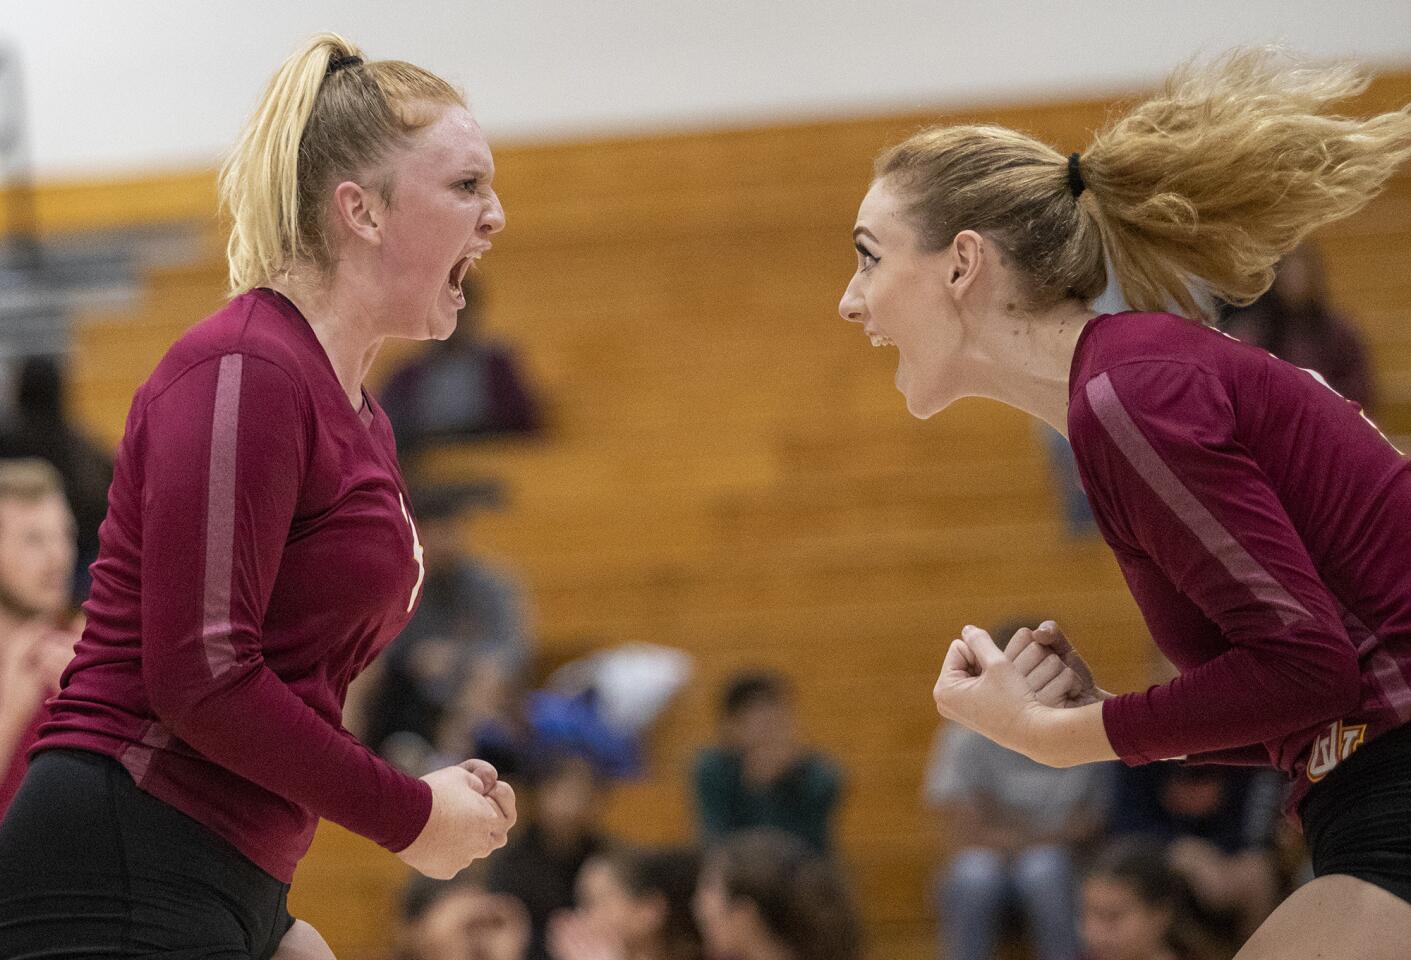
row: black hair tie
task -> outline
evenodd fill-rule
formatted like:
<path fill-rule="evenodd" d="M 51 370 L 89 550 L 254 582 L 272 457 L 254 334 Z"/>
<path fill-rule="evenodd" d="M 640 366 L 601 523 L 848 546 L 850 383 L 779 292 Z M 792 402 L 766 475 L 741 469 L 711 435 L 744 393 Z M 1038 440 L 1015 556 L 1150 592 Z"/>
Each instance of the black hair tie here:
<path fill-rule="evenodd" d="M 1083 193 L 1086 187 L 1080 168 L 1080 153 L 1074 152 L 1068 157 L 1068 171 L 1067 176 L 1069 188 L 1075 200 Z"/>
<path fill-rule="evenodd" d="M 360 65 L 364 62 L 362 57 L 357 55 L 343 55 L 339 54 L 330 58 L 325 76 L 330 76 L 342 70 Z"/>

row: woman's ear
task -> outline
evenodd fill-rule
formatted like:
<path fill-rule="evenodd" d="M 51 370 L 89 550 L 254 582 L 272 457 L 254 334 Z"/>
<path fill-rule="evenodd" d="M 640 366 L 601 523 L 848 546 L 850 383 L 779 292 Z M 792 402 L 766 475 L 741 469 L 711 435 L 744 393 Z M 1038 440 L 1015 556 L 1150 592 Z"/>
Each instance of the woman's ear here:
<path fill-rule="evenodd" d="M 950 246 L 951 255 L 947 268 L 946 285 L 955 299 L 959 300 L 975 281 L 989 251 L 983 236 L 972 230 L 964 230 L 957 234 Z"/>
<path fill-rule="evenodd" d="M 334 189 L 331 210 L 333 218 L 354 235 L 370 243 L 377 244 L 381 241 L 380 227 L 382 210 L 379 198 L 354 181 L 349 180 L 339 183 Z"/>

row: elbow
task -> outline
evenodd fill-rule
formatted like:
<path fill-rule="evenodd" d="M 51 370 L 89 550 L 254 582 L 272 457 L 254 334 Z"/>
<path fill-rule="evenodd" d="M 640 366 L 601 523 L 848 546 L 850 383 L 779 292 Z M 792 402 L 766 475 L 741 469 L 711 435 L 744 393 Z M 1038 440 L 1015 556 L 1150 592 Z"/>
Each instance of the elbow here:
<path fill-rule="evenodd" d="M 1362 675 L 1355 651 L 1348 649 L 1344 655 L 1319 661 L 1302 677 L 1299 685 L 1303 692 L 1302 700 L 1305 726 L 1310 726 L 1346 716 L 1358 708 L 1362 698 Z"/>
<path fill-rule="evenodd" d="M 168 730 L 184 740 L 183 731 L 195 702 L 195 691 L 171 670 L 167 669 L 144 658 L 142 677 L 148 707 L 153 715 Z"/>
<path fill-rule="evenodd" d="M 1343 716 L 1354 711 L 1360 706 L 1362 699 L 1362 676 L 1359 662 L 1356 653 L 1349 651 L 1348 655 L 1341 659 L 1341 668 L 1337 673 L 1336 680 L 1330 681 L 1329 700 L 1337 705 L 1336 716 Z"/>
<path fill-rule="evenodd" d="M 166 728 L 179 736 L 183 721 L 190 707 L 189 699 L 182 695 L 176 685 L 168 682 L 154 681 L 150 678 L 144 678 L 148 705 L 153 715 Z"/>

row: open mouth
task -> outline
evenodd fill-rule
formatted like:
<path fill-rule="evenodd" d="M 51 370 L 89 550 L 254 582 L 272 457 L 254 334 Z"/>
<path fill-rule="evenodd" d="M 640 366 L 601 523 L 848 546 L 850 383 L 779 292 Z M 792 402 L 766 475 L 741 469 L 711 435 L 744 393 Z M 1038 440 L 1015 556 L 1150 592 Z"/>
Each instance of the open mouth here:
<path fill-rule="evenodd" d="M 868 335 L 871 342 L 874 347 L 895 346 L 895 342 L 883 335 L 873 333 Z"/>
<path fill-rule="evenodd" d="M 466 274 L 480 254 L 476 253 L 465 256 L 456 261 L 449 273 L 448 284 L 453 297 L 463 299 L 462 285 Z"/>

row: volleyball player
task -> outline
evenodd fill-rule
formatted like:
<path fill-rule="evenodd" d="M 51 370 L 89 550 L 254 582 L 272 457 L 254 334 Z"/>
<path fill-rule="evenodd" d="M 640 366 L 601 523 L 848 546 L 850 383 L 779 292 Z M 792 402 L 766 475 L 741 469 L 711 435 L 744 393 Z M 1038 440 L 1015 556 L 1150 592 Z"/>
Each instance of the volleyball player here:
<path fill-rule="evenodd" d="M 409 620 L 423 588 L 422 552 L 388 421 L 361 384 L 384 338 L 445 338 L 453 330 L 465 273 L 504 224 L 490 151 L 462 96 L 434 74 L 399 61 L 365 61 L 356 47 L 334 34 L 311 38 L 280 67 L 221 174 L 221 195 L 230 217 L 231 302 L 178 340 L 135 396 L 119 450 L 83 634 L 34 751 L 27 777 L 0 831 L 0 958 L 126 956 L 200 958 L 331 957 L 318 934 L 287 914 L 287 887 L 321 816 L 374 840 L 426 875 L 446 877 L 504 843 L 515 816 L 513 793 L 488 764 L 473 760 L 414 780 L 373 755 L 340 726 L 341 705 L 349 683 Z"/>
<path fill-rule="evenodd" d="M 940 713 L 1053 766 L 1120 758 L 1132 765 L 1164 758 L 1273 764 L 1288 774 L 1318 875 L 1276 911 L 1243 948 L 1240 958 L 1405 958 L 1411 939 L 1411 532 L 1411 469 L 1361 412 L 1315 376 L 1202 326 L 1188 280 L 1233 302 L 1249 302 L 1270 284 L 1274 264 L 1313 229 L 1351 213 L 1372 198 L 1411 152 L 1411 115 L 1405 110 L 1361 120 L 1334 116 L 1332 105 L 1366 87 L 1350 66 L 1306 66 L 1258 49 L 1179 70 L 1163 91 L 1099 135 L 1085 152 L 1066 157 L 1025 135 L 990 126 L 939 127 L 920 133 L 882 154 L 855 223 L 858 269 L 839 305 L 842 316 L 900 354 L 896 381 L 913 415 L 928 418 L 962 396 L 990 396 L 1039 417 L 1069 437 L 1096 515 L 1156 641 L 1182 675 L 1145 693 L 1106 697 L 1051 624 L 1010 661 L 983 631 L 969 626 L 947 651 L 933 694 Z M 1088 306 L 1108 284 L 1108 263 L 1133 312 L 1096 316 Z"/>

